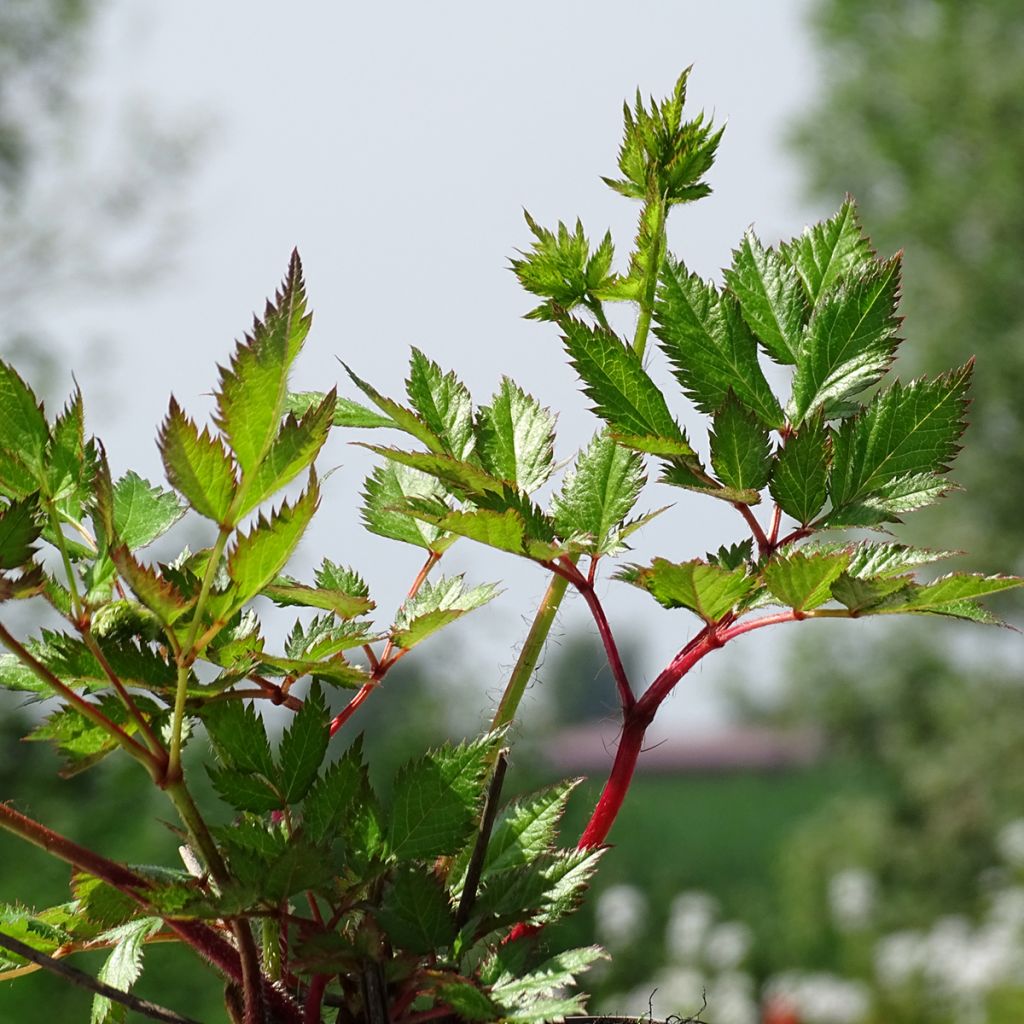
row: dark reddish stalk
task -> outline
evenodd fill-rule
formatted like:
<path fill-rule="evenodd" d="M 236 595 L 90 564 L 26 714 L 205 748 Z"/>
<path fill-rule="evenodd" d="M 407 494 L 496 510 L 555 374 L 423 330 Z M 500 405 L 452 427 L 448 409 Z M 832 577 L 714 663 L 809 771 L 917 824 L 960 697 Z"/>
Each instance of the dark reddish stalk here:
<path fill-rule="evenodd" d="M 304 1006 L 304 1014 L 303 1018 L 304 1024 L 320 1024 L 323 998 L 330 976 L 325 974 L 314 974 L 311 979 Z"/>
<path fill-rule="evenodd" d="M 770 548 L 774 549 L 777 543 L 781 520 L 782 511 L 781 506 L 775 503 L 773 510 L 768 537 Z"/>
<path fill-rule="evenodd" d="M 770 550 L 770 546 L 769 541 L 760 524 L 757 520 L 749 506 L 741 502 L 734 502 L 733 505 L 740 513 L 746 521 L 757 544 L 760 553 L 763 554 Z"/>
<path fill-rule="evenodd" d="M 379 659 L 368 644 L 363 646 L 371 666 L 371 679 L 363 685 L 349 703 L 331 722 L 329 728 L 329 735 L 333 737 L 347 722 L 369 696 L 385 676 L 387 672 L 406 652 L 401 650 L 394 654 L 395 644 L 389 638 Z M 433 568 L 441 558 L 441 553 L 430 551 L 408 591 L 405 600 L 410 600 L 417 594 Z"/>
<path fill-rule="evenodd" d="M 151 882 L 125 866 L 110 860 L 82 846 L 23 815 L 6 804 L 0 804 L 0 826 L 41 848 L 61 860 L 102 880 L 130 897 L 148 910 L 154 911 L 144 895 L 151 886 Z M 165 919 L 166 926 L 205 959 L 234 981 L 244 984 L 242 964 L 238 951 L 208 926 L 200 923 Z M 267 983 L 262 982 L 263 998 L 290 1024 L 301 1024 L 298 1009 L 290 999 Z"/>
<path fill-rule="evenodd" d="M 624 715 L 634 706 L 636 700 L 622 662 L 616 643 L 601 602 L 588 579 L 576 583 L 577 588 L 587 603 L 598 629 L 619 695 L 620 702 Z"/>
<path fill-rule="evenodd" d="M 775 545 L 776 549 L 782 548 L 786 546 L 810 535 L 813 531 L 811 527 L 801 527 L 794 530 L 780 540 Z"/>
<path fill-rule="evenodd" d="M 147 766 L 154 778 L 158 778 L 162 771 L 162 767 L 153 754 L 105 715 L 94 705 L 85 700 L 63 682 L 46 666 L 40 662 L 4 627 L 0 624 L 0 642 L 10 650 L 37 676 L 86 718 L 103 729 L 117 740 L 119 744 Z"/>

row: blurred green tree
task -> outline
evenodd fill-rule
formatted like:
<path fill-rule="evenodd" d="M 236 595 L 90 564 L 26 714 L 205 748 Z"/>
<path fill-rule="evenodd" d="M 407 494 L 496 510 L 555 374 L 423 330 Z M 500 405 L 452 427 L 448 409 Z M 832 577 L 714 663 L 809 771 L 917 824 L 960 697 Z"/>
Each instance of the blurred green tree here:
<path fill-rule="evenodd" d="M 1016 128 L 1024 118 L 1024 6 L 1012 0 L 964 4 L 946 0 L 816 0 L 810 21 L 822 67 L 819 97 L 793 133 L 793 142 L 807 169 L 811 194 L 832 203 L 844 191 L 855 195 L 880 251 L 905 248 L 905 310 L 915 334 L 916 370 L 929 373 L 950 360 L 978 354 L 972 397 L 979 414 L 957 476 L 966 489 L 931 512 L 931 543 L 942 547 L 951 520 L 983 562 L 1024 556 L 1019 506 L 1024 499 L 1024 403 L 1024 309 L 1019 300 L 1024 254 L 1019 242 L 1024 229 L 1024 137 Z M 875 633 L 873 644 L 803 635 L 791 651 L 782 675 L 787 680 L 773 717 L 823 728 L 829 750 L 872 781 L 869 793 L 832 802 L 795 832 L 780 858 L 778 963 L 867 970 L 870 963 L 841 963 L 852 947 L 841 939 L 828 897 L 829 880 L 848 867 L 867 869 L 880 885 L 874 929 L 921 926 L 942 914 L 978 911 L 979 878 L 999 863 L 997 836 L 1001 827 L 1024 812 L 1024 692 L 1009 647 L 968 648 L 956 632 L 947 641 L 922 625 Z"/>

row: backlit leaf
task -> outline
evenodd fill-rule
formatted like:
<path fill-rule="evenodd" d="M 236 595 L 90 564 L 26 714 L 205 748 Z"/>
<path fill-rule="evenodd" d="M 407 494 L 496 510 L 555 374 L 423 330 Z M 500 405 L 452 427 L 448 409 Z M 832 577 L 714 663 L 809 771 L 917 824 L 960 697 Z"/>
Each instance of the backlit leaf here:
<path fill-rule="evenodd" d="M 442 442 L 447 453 L 459 460 L 468 459 L 474 445 L 472 401 L 468 390 L 452 371 L 445 372 L 418 349 L 413 347 L 407 391 L 411 404 L 426 425 Z"/>
<path fill-rule="evenodd" d="M 769 487 L 771 495 L 785 513 L 804 525 L 809 524 L 824 506 L 828 496 L 828 470 L 831 454 L 829 435 L 820 417 L 815 417 L 802 425 L 798 432 L 788 437 L 776 458 Z"/>
<path fill-rule="evenodd" d="M 174 493 L 152 485 L 132 470 L 119 479 L 113 489 L 113 523 L 116 536 L 131 550 L 144 547 L 162 535 L 186 512 Z"/>
<path fill-rule="evenodd" d="M 478 440 L 478 452 L 485 469 L 493 476 L 516 485 L 528 494 L 542 485 L 550 475 L 553 467 L 554 419 L 551 413 L 505 376 L 490 405 L 478 409 L 476 428 Z"/>
<path fill-rule="evenodd" d="M 667 608 L 685 607 L 697 613 L 708 623 L 715 622 L 732 609 L 757 587 L 757 578 L 748 575 L 745 568 L 730 570 L 698 560 L 681 563 L 674 563 L 662 558 L 656 558 L 648 568 L 632 567 L 621 570 L 617 577 L 646 590 Z"/>
<path fill-rule="evenodd" d="M 710 442 L 712 467 L 723 484 L 738 491 L 749 490 L 757 493 L 766 486 L 772 468 L 769 435 L 758 419 L 730 395 L 714 416 Z"/>
<path fill-rule="evenodd" d="M 850 562 L 850 552 L 842 551 L 829 554 L 817 552 L 806 554 L 802 551 L 795 551 L 791 553 L 774 556 L 763 568 L 764 578 L 772 595 L 783 604 L 801 612 L 811 610 L 828 601 L 831 595 L 831 587 Z"/>

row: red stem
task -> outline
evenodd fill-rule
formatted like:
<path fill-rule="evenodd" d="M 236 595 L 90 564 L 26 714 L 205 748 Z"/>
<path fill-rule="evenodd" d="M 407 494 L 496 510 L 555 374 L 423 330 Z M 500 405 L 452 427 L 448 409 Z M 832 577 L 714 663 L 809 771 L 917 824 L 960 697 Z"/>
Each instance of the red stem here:
<path fill-rule="evenodd" d="M 349 703 L 331 722 L 329 728 L 329 735 L 333 737 L 346 723 L 365 701 L 391 668 L 406 652 L 402 650 L 393 656 L 394 644 L 389 638 L 379 659 L 368 645 L 364 645 L 371 667 L 371 680 L 363 685 Z M 433 568 L 441 558 L 441 553 L 430 551 L 408 591 L 405 600 L 410 600 L 416 595 Z"/>
<path fill-rule="evenodd" d="M 321 1018 L 321 1011 L 323 998 L 330 976 L 325 974 L 314 974 L 311 979 L 310 985 L 305 1002 L 303 1020 L 305 1024 L 320 1024 Z"/>
<path fill-rule="evenodd" d="M 781 506 L 776 503 L 773 509 L 768 538 L 771 549 L 775 548 L 780 528 L 782 511 Z"/>
<path fill-rule="evenodd" d="M 161 916 L 145 899 L 145 891 L 151 887 L 151 882 L 130 869 L 87 849 L 18 812 L 6 804 L 0 804 L 0 826 L 41 848 L 59 859 L 100 879 L 127 895 L 151 912 Z M 164 918 L 166 926 L 200 955 L 237 983 L 243 983 L 242 963 L 238 952 L 214 930 L 203 924 Z M 263 997 L 288 1024 L 301 1024 L 298 1009 L 288 997 L 265 981 L 261 984 Z"/>
<path fill-rule="evenodd" d="M 64 683 L 46 666 L 40 662 L 5 628 L 0 624 L 0 641 L 10 650 L 36 675 L 54 690 L 86 718 L 106 731 L 148 768 L 155 779 L 159 777 L 162 768 L 154 754 L 128 734 L 118 725 L 101 712 L 98 707 L 86 701 Z"/>
<path fill-rule="evenodd" d="M 761 526 L 757 520 L 749 506 L 741 502 L 734 502 L 733 505 L 741 514 L 746 521 L 762 555 L 770 550 L 770 543 Z"/>
<path fill-rule="evenodd" d="M 590 610 L 597 626 L 618 691 L 621 705 L 624 715 L 634 706 L 636 700 L 626 673 L 613 635 L 601 602 L 588 579 L 581 582 L 574 581 Z"/>

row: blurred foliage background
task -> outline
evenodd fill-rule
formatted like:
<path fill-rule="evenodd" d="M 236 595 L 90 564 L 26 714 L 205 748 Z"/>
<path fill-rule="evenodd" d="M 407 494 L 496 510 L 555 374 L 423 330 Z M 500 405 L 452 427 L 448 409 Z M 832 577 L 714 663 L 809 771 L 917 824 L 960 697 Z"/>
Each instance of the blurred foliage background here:
<path fill-rule="evenodd" d="M 781 688 L 771 696 L 740 687 L 732 702 L 735 722 L 816 730 L 826 753 L 810 768 L 780 772 L 638 777 L 591 902 L 566 929 L 572 942 L 605 941 L 616 958 L 590 985 L 600 1009 L 689 1015 L 707 998 L 706 1020 L 724 1024 L 1013 1024 L 1024 1018 L 1024 700 L 1018 637 L 918 623 L 898 627 L 802 630 L 787 649 Z M 1024 420 L 1024 247 L 1024 7 L 1016 0 L 812 0 L 808 12 L 821 63 L 813 103 L 792 132 L 812 196 L 831 212 L 844 192 L 852 193 L 880 252 L 904 248 L 906 334 L 913 339 L 899 371 L 933 373 L 975 354 L 974 421 L 956 476 L 966 491 L 914 519 L 913 543 L 968 548 L 974 565 L 1023 568 Z M 70 86 L 86 52 L 92 0 L 12 0 L 0 6 L 0 255 L 0 344 L 45 394 L 54 358 L 28 312 L 52 274 L 58 236 L 50 221 L 33 219 L 39 181 L 52 174 L 55 142 L 75 135 Z M 0 793 L 30 813 L 104 852 L 132 861 L 174 861 L 176 839 L 159 821 L 168 812 L 133 766 L 112 760 L 87 775 L 56 783 L 57 757 L 42 744 L 17 744 L 38 711 L 7 702 L 0 722 Z M 432 687 L 442 668 L 425 664 L 390 680 L 360 714 L 379 775 L 386 778 L 403 754 L 461 727 L 442 714 Z M 611 688 L 594 638 L 571 636 L 549 654 L 537 686 L 555 695 L 544 704 L 545 729 L 605 717 Z M 140 194 L 159 215 L 143 251 L 159 249 L 162 181 L 185 166 L 192 150 L 180 137 L 164 139 L 119 185 L 124 202 L 106 205 L 115 225 Z M 7 1020 L 35 1020 L 40 1006 L 55 1020 L 85 1020 L 90 997 L 41 974 L 0 985 L 0 1015 Z M 218 983 L 180 985 L 181 957 L 156 948 L 138 991 L 203 1020 L 220 1020 Z M 68 879 L 63 867 L 4 838 L 0 856 L 0 894 L 30 903 L 53 901 Z M 540 737 L 533 752 L 521 748 L 508 789 L 525 789 L 549 781 Z M 582 785 L 570 808 L 564 832 L 575 836 L 601 781 Z M 71 281 L 96 255 L 80 252 L 61 271 Z"/>

